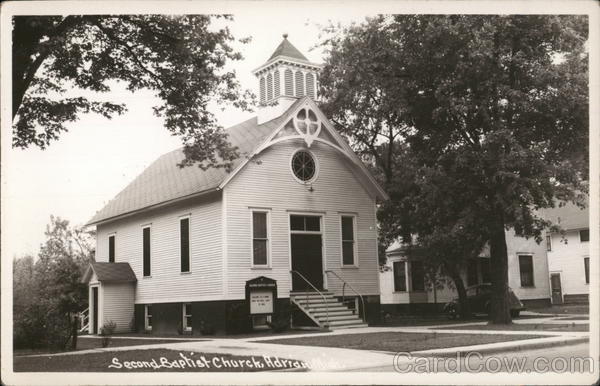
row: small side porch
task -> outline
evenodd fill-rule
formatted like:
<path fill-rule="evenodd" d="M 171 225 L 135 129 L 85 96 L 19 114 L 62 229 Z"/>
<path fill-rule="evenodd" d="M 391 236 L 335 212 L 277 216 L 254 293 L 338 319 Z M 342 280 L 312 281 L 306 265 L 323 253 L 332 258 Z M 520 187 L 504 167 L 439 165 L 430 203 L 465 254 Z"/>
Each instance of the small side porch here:
<path fill-rule="evenodd" d="M 87 333 L 92 334 L 99 334 L 103 327 L 114 324 L 114 332 L 120 333 L 133 331 L 135 288 L 137 281 L 135 274 L 128 263 L 118 263 L 96 262 L 90 264 L 81 281 L 89 285 L 89 307 L 87 311 Z"/>

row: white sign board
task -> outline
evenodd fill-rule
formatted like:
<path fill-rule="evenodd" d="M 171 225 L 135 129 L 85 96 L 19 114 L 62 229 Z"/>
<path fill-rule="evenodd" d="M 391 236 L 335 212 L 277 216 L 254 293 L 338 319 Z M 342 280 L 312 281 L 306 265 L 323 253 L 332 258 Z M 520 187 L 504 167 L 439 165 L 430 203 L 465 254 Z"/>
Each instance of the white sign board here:
<path fill-rule="evenodd" d="M 250 291 L 250 314 L 262 314 L 273 313 L 273 291 L 269 290 Z"/>

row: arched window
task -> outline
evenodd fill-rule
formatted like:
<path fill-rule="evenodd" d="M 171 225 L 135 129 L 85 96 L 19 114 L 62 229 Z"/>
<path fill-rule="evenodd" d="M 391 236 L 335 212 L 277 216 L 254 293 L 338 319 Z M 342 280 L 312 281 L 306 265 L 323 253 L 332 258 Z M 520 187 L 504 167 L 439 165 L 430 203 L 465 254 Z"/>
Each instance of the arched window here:
<path fill-rule="evenodd" d="M 284 80 L 285 88 L 284 95 L 288 96 L 292 96 L 294 95 L 293 90 L 293 74 L 292 70 L 288 69 L 286 69 L 284 73 Z"/>
<path fill-rule="evenodd" d="M 304 74 L 300 71 L 296 71 L 295 75 L 296 97 L 301 97 L 305 95 L 304 84 Z"/>
<path fill-rule="evenodd" d="M 259 80 L 260 88 L 260 101 L 261 103 L 265 103 L 266 97 L 266 82 L 264 77 L 260 77 L 260 82 Z"/>
<path fill-rule="evenodd" d="M 276 98 L 280 96 L 281 89 L 280 88 L 280 74 L 279 70 L 275 70 L 274 75 L 274 98 Z"/>
<path fill-rule="evenodd" d="M 273 98 L 273 77 L 271 73 L 270 72 L 267 76 L 267 101 L 271 101 Z"/>
<path fill-rule="evenodd" d="M 306 93 L 310 98 L 315 99 L 315 89 L 314 76 L 311 72 L 306 75 Z"/>

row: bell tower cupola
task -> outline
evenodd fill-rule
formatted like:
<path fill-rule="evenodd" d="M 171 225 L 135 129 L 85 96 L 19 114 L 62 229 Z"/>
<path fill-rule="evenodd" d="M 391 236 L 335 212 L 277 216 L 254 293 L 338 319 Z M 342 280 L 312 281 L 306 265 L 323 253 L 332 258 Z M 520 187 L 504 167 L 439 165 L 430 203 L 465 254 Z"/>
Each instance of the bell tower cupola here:
<path fill-rule="evenodd" d="M 317 99 L 318 79 L 318 74 L 323 66 L 311 62 L 295 47 L 289 42 L 287 34 L 283 34 L 283 40 L 275 50 L 267 62 L 252 72 L 258 78 L 260 107 L 258 114 L 259 123 L 276 117 L 282 114 L 296 99 L 307 96 L 313 99 Z"/>

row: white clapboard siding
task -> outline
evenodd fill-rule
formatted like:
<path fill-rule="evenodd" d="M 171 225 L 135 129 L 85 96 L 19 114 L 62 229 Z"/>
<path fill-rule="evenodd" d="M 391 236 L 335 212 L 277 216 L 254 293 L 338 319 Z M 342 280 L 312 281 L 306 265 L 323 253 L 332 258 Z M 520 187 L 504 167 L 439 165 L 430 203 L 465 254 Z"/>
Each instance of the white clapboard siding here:
<path fill-rule="evenodd" d="M 508 259 L 508 267 L 509 285 L 517 296 L 522 300 L 533 299 L 546 299 L 550 297 L 550 289 L 549 285 L 547 255 L 545 243 L 538 244 L 533 238 L 516 237 L 513 230 L 506 231 L 506 239 Z M 519 260 L 518 255 L 533 255 L 534 287 L 521 287 Z"/>
<path fill-rule="evenodd" d="M 590 257 L 589 242 L 581 242 L 578 230 L 566 232 L 564 236 L 558 233 L 552 233 L 552 250 L 548 252 L 548 268 L 550 273 L 560 273 L 562 290 L 563 295 L 577 295 L 589 293 L 589 285 L 585 281 L 585 275 L 584 258 Z"/>
<path fill-rule="evenodd" d="M 127 332 L 131 331 L 132 321 L 134 314 L 135 283 L 106 283 L 102 285 L 103 307 L 102 313 L 103 325 L 111 321 L 116 324 L 115 332 Z"/>
<path fill-rule="evenodd" d="M 375 201 L 362 186 L 352 171 L 348 161 L 334 149 L 324 144 L 314 143 L 310 149 L 317 158 L 319 168 L 318 177 L 312 184 L 313 192 L 308 191 L 307 187 L 295 180 L 290 169 L 290 162 L 293 152 L 302 146 L 301 141 L 285 141 L 268 148 L 245 167 L 225 188 L 227 223 L 227 268 L 228 297 L 232 299 L 244 298 L 245 282 L 252 278 L 263 275 L 277 280 L 279 297 L 288 297 L 291 285 L 290 276 L 289 211 L 320 211 L 324 217 L 323 235 L 324 249 L 323 259 L 328 269 L 334 270 L 360 292 L 364 295 L 379 295 L 376 239 Z M 251 219 L 250 207 L 271 208 L 271 269 L 251 269 L 252 248 L 250 229 Z M 359 268 L 341 268 L 341 246 L 340 212 L 356 213 L 357 217 L 357 241 Z M 332 279 L 330 274 L 329 289 L 341 295 L 341 282 Z"/>
<path fill-rule="evenodd" d="M 550 295 L 548 276 L 548 263 L 546 257 L 546 247 L 544 243 L 539 244 L 532 238 L 517 237 L 511 229 L 505 235 L 507 244 L 509 285 L 520 299 L 526 300 L 531 299 L 548 299 Z M 381 304 L 403 304 L 411 302 L 409 292 L 394 292 L 393 269 L 380 273 L 381 293 Z M 444 303 L 454 299 L 457 295 L 454 285 L 447 277 L 443 288 L 437 288 L 435 296 L 431 287 L 427 288 L 427 303 Z M 533 255 L 534 287 L 521 287 L 518 255 Z M 398 257 L 388 257 L 386 264 L 390 268 L 394 267 L 392 262 L 402 260 Z M 467 285 L 467 274 L 465 268 L 461 272 L 464 284 Z M 481 254 L 489 256 L 489 251 L 487 247 Z M 482 281 L 481 272 L 478 272 L 480 282 Z M 410 282 L 410 273 L 408 269 L 407 274 Z"/>
<path fill-rule="evenodd" d="M 97 243 L 97 261 L 108 261 L 108 235 L 115 233 L 115 262 L 129 262 L 137 278 L 135 303 L 189 302 L 221 299 L 223 287 L 221 221 L 221 195 L 214 194 L 207 198 L 197 198 L 188 203 L 175 206 L 169 206 L 163 209 L 134 216 L 98 226 Z M 180 216 L 190 215 L 190 273 L 181 273 L 180 264 L 180 253 L 179 224 Z M 142 225 L 151 225 L 151 277 L 143 277 Z"/>

